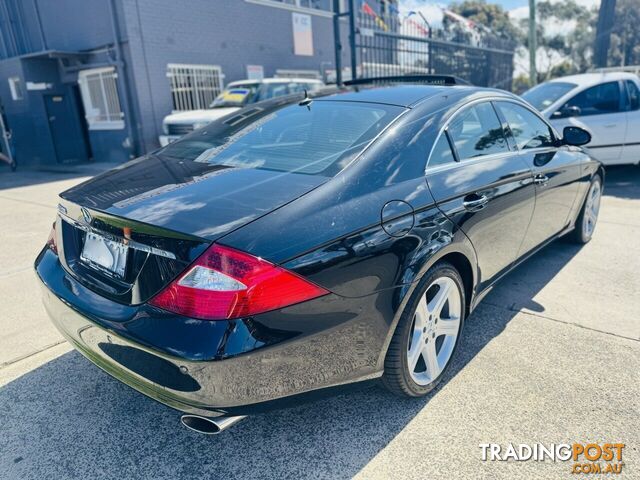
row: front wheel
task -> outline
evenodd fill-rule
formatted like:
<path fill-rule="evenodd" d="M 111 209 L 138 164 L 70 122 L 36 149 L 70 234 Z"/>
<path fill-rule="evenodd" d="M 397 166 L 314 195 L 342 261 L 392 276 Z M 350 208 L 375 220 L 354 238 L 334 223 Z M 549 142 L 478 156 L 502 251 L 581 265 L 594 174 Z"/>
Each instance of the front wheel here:
<path fill-rule="evenodd" d="M 575 243 L 584 244 L 588 243 L 591 239 L 595 230 L 596 225 L 599 213 L 602 193 L 602 182 L 600 176 L 597 175 L 593 178 L 590 186 L 581 211 L 576 221 L 575 228 L 572 234 L 572 239 Z"/>
<path fill-rule="evenodd" d="M 462 330 L 465 314 L 465 294 L 462 280 L 456 269 L 448 263 L 443 262 L 433 266 L 425 275 L 415 293 L 401 316 L 387 353 L 383 378 L 384 385 L 392 392 L 402 396 L 417 397 L 425 395 L 437 385 L 450 364 Z"/>

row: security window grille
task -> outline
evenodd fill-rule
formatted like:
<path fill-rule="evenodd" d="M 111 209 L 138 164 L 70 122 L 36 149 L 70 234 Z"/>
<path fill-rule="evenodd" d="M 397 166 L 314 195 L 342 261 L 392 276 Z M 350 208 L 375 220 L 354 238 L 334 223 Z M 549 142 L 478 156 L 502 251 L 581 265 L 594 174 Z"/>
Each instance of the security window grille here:
<path fill-rule="evenodd" d="M 167 75 L 169 77 L 174 111 L 185 111 L 202 109 L 206 109 L 222 91 L 223 87 L 223 75 L 220 66 L 204 65 L 193 65 L 169 64 Z"/>
<path fill-rule="evenodd" d="M 318 79 L 322 79 L 320 72 L 316 70 L 301 70 L 281 69 L 277 69 L 274 77 L 279 78 L 299 78 Z"/>
<path fill-rule="evenodd" d="M 245 0 L 246 2 L 285 9 L 295 11 L 299 11 L 326 17 L 332 17 L 333 1 L 331 0 Z M 340 0 L 341 12 L 346 12 L 349 0 Z"/>
<path fill-rule="evenodd" d="M 90 130 L 115 130 L 124 128 L 124 115 L 121 109 L 116 83 L 117 74 L 114 67 L 109 67 L 105 68 L 91 69 L 80 71 L 78 80 L 80 87 L 82 99 L 86 115 L 86 119 Z"/>
<path fill-rule="evenodd" d="M 276 0 L 284 3 L 294 5 L 298 7 L 307 8 L 311 8 L 327 10 L 331 10 L 331 2 L 328 0 Z"/>

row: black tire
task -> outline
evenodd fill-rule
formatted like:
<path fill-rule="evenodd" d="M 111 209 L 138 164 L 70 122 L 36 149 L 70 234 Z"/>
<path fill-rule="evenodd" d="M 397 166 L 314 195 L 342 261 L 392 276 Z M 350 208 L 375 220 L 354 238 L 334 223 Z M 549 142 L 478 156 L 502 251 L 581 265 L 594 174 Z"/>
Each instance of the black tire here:
<path fill-rule="evenodd" d="M 593 227 L 589 232 L 585 229 L 587 202 L 591 191 L 596 183 L 599 185 L 600 195 L 602 194 L 602 180 L 600 175 L 596 174 L 592 179 L 580 212 L 576 220 L 574 229 L 567 237 L 572 243 L 585 244 L 590 241 L 594 233 L 596 224 Z"/>
<path fill-rule="evenodd" d="M 408 303 L 398 323 L 387 352 L 382 380 L 383 385 L 394 394 L 405 397 L 420 397 L 425 395 L 436 387 L 454 359 L 463 329 L 466 312 L 466 303 L 465 292 L 462 279 L 458 271 L 450 264 L 446 262 L 439 262 L 427 271 Z M 409 346 L 410 337 L 413 331 L 414 319 L 420 300 L 434 281 L 443 276 L 453 280 L 460 294 L 461 304 L 460 320 L 458 332 L 453 351 L 447 363 L 435 380 L 425 385 L 420 385 L 413 380 L 408 365 L 407 353 Z"/>

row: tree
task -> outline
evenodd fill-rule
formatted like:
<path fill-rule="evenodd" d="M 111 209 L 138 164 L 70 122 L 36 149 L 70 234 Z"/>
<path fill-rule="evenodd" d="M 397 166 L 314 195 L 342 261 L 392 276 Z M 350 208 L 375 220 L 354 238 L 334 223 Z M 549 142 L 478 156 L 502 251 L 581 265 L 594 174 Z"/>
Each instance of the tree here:
<path fill-rule="evenodd" d="M 567 74 L 587 71 L 592 65 L 593 46 L 595 33 L 595 25 L 597 17 L 595 9 L 588 9 L 578 4 L 573 0 L 566 0 L 562 2 L 540 1 L 537 5 L 537 22 L 538 56 L 542 56 L 545 60 L 544 65 L 538 67 L 538 81 L 545 81 L 560 74 Z M 528 27 L 528 19 L 522 19 L 520 26 L 523 31 Z M 525 37 L 523 42 L 527 47 L 527 41 Z"/>
<path fill-rule="evenodd" d="M 613 66 L 636 65 L 640 64 L 640 0 L 618 0 L 616 6 L 614 27 L 611 36 L 611 42 L 608 57 L 608 65 Z"/>
<path fill-rule="evenodd" d="M 461 3 L 455 3 L 451 4 L 450 9 L 454 12 L 477 23 L 489 29 L 498 36 L 510 40 L 517 41 L 521 41 L 522 36 L 520 31 L 516 28 L 509 18 L 508 14 L 501 5 L 491 3 L 487 3 L 483 0 L 466 0 Z"/>

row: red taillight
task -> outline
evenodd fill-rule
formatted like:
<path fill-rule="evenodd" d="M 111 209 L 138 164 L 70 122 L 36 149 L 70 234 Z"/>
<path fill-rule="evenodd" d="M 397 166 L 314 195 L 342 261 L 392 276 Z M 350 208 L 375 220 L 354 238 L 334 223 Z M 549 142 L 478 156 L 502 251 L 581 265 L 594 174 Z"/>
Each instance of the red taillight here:
<path fill-rule="evenodd" d="M 56 222 L 53 222 L 46 244 L 46 247 L 50 249 L 55 253 L 58 254 L 57 249 L 56 228 Z"/>
<path fill-rule="evenodd" d="M 221 245 L 213 245 L 183 274 L 148 302 L 160 308 L 189 317 L 210 320 L 217 320 L 237 318 L 254 315 L 309 300 L 330 293 L 324 289 L 282 268 L 254 256 Z"/>

